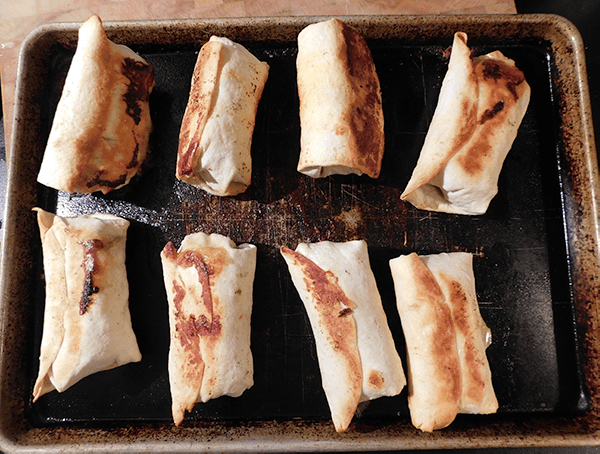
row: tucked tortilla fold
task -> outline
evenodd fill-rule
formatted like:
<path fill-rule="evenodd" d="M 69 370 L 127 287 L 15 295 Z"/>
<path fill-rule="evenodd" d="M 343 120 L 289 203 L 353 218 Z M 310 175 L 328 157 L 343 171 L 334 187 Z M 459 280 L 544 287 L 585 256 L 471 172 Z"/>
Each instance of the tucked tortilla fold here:
<path fill-rule="evenodd" d="M 504 161 L 515 139 L 529 103 L 530 90 L 523 73 L 515 65 L 514 61 L 506 57 L 499 51 L 476 57 L 471 57 L 471 51 L 467 45 L 467 34 L 458 31 L 454 37 L 448 69 L 444 79 L 435 111 L 415 168 L 401 198 L 408 201 L 419 209 L 469 215 L 483 214 L 498 191 L 498 180 Z"/>
<path fill-rule="evenodd" d="M 42 395 L 55 389 L 61 393 L 85 377 L 98 372 L 141 360 L 141 355 L 132 327 L 129 309 L 129 291 L 125 263 L 125 243 L 129 221 L 112 215 L 100 213 L 69 218 L 58 216 L 35 207 L 42 244 L 46 294 L 39 372 L 33 389 L 34 403 Z"/>
<path fill-rule="evenodd" d="M 398 395 L 407 383 L 401 361 L 396 349 L 369 260 L 367 244 L 361 240 L 339 243 L 325 241 L 317 243 L 300 243 L 295 251 L 283 246 L 281 252 L 287 264 L 293 282 L 306 309 L 314 335 L 323 388 L 328 402 L 336 432 L 346 431 L 357 409 L 358 403 L 386 396 Z"/>
<path fill-rule="evenodd" d="M 153 67 L 128 47 L 116 44 L 107 38 L 101 19 L 93 15 L 80 27 L 77 48 L 67 74 L 61 97 L 58 103 L 38 177 L 39 182 L 49 187 L 72 193 L 89 193 L 100 191 L 105 194 L 129 183 L 132 177 L 138 173 L 148 151 L 149 138 L 152 128 L 149 106 L 149 98 L 155 84 Z"/>
<path fill-rule="evenodd" d="M 170 241 L 161 252 L 164 279 L 169 305 L 170 343 L 168 365 L 173 417 L 176 426 L 183 421 L 186 410 L 191 412 L 196 402 L 206 402 L 224 395 L 238 397 L 253 385 L 253 360 L 250 345 L 253 281 L 256 263 L 256 246 L 249 244 L 236 245 L 232 240 L 222 235 L 198 232 L 185 237 L 178 251 Z"/>
<path fill-rule="evenodd" d="M 300 108 L 301 136 L 301 151 L 297 168 L 299 172 L 318 179 L 333 174 L 365 174 L 373 178 L 379 177 L 384 150 L 384 122 L 380 84 L 370 49 L 359 31 L 336 18 L 306 26 L 298 35 L 297 80 Z"/>
<path fill-rule="evenodd" d="M 397 305 L 406 342 L 408 370 L 408 402 L 413 425 L 423 431 L 428 432 L 446 427 L 452 423 L 458 413 L 471 413 L 486 414 L 496 412 L 498 405 L 492 384 L 490 367 L 486 355 L 486 349 L 491 341 L 491 334 L 480 314 L 476 296 L 471 253 L 456 253 L 419 256 L 415 253 L 400 256 L 389 261 L 396 293 Z"/>
<path fill-rule="evenodd" d="M 200 50 L 193 73 L 190 92 L 180 131 L 176 175 L 178 179 L 218 196 L 231 196 L 244 192 L 251 183 L 252 166 L 251 147 L 258 106 L 268 77 L 269 65 L 259 60 L 243 46 L 226 38 L 213 36 Z"/>

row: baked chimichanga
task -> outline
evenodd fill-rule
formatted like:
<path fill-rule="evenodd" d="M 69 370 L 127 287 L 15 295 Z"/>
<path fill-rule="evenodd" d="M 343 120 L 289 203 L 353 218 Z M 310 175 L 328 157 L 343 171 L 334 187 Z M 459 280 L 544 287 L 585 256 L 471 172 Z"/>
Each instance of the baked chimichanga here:
<path fill-rule="evenodd" d="M 373 178 L 379 177 L 384 149 L 384 122 L 380 84 L 371 53 L 362 35 L 354 28 L 335 18 L 307 26 L 298 34 L 297 80 L 300 108 L 301 136 L 301 150 L 297 171 L 315 178 L 325 177 L 332 174 L 366 174 Z"/>
<path fill-rule="evenodd" d="M 421 260 L 433 275 L 444 295 L 446 302 L 450 308 L 454 324 L 457 349 L 461 370 L 461 395 L 458 411 L 460 413 L 487 414 L 496 412 L 498 405 L 491 378 L 491 372 L 486 354 L 486 349 L 491 343 L 491 332 L 480 314 L 476 293 L 472 254 L 461 252 L 421 255 Z"/>
<path fill-rule="evenodd" d="M 467 43 L 467 34 L 458 31 L 454 37 L 448 70 L 443 82 L 438 102 L 414 171 L 401 197 L 420 209 L 435 211 L 473 215 L 485 213 L 491 200 L 497 193 L 498 178 L 505 159 L 513 143 L 529 102 L 530 90 L 523 73 L 515 65 L 514 61 L 506 57 L 499 51 L 473 58 Z"/>
<path fill-rule="evenodd" d="M 170 241 L 161 252 L 164 279 L 169 303 L 170 343 L 168 368 L 172 400 L 173 420 L 177 426 L 183 421 L 186 410 L 191 412 L 196 402 L 204 402 L 225 395 L 237 397 L 253 385 L 253 362 L 250 344 L 253 284 L 256 262 L 256 246 L 248 244 L 236 245 L 231 239 L 218 234 L 208 235 L 201 232 L 186 236 L 178 251 Z"/>
<path fill-rule="evenodd" d="M 138 171 L 147 154 L 149 137 L 152 127 L 149 108 L 149 97 L 155 83 L 153 67 L 129 48 L 113 43 L 106 37 L 100 18 L 93 16 L 80 27 L 77 48 L 67 75 L 61 97 L 58 103 L 37 181 L 47 186 L 67 192 L 88 193 L 99 191 L 106 193 L 126 185 Z"/>
<path fill-rule="evenodd" d="M 413 253 L 409 255 L 402 255 L 389 262 L 396 291 L 397 305 L 406 341 L 408 370 L 408 399 L 412 422 L 415 427 L 428 432 L 445 427 L 452 423 L 458 413 L 494 413 L 498 407 L 491 379 L 491 373 L 485 351 L 490 342 L 490 332 L 480 314 L 476 297 L 471 255 L 467 253 L 457 253 L 422 256 Z"/>
<path fill-rule="evenodd" d="M 312 244 L 300 243 L 295 251 L 285 247 L 280 250 L 286 262 L 293 282 L 307 311 L 314 335 L 322 381 L 336 431 L 346 432 L 360 402 L 399 394 L 407 383 L 399 356 L 396 349 L 370 265 L 367 244 L 363 241 L 352 241 L 341 243 L 325 241 Z"/>
<path fill-rule="evenodd" d="M 245 191 L 250 184 L 252 171 L 251 146 L 257 110 L 268 75 L 269 65 L 259 60 L 243 46 L 226 38 L 213 36 L 200 50 L 193 73 L 190 94 L 180 131 L 176 175 L 178 179 L 218 196 L 236 195 Z"/>
<path fill-rule="evenodd" d="M 46 287 L 46 298 L 40 356 L 39 374 L 33 389 L 34 402 L 42 395 L 55 389 L 62 392 L 83 378 L 94 373 L 141 360 L 141 356 L 131 322 L 129 307 L 129 290 L 125 264 L 125 243 L 129 221 L 109 214 L 96 214 L 67 218 L 54 215 L 39 208 L 34 208 L 37 213 L 43 251 L 43 258 Z"/>

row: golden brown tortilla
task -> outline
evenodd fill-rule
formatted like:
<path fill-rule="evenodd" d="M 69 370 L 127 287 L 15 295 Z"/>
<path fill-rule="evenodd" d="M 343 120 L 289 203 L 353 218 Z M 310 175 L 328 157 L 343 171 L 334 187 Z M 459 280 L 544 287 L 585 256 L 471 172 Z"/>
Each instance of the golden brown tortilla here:
<path fill-rule="evenodd" d="M 169 354 L 169 376 L 172 399 L 172 410 L 176 426 L 183 421 L 186 410 L 191 412 L 196 402 L 204 402 L 225 395 L 237 397 L 253 385 L 253 364 L 250 343 L 253 280 L 256 262 L 256 247 L 249 244 L 237 245 L 227 237 L 217 234 L 209 235 L 199 232 L 185 237 L 178 251 L 170 241 L 161 252 L 164 279 L 168 297 L 171 340 Z"/>
<path fill-rule="evenodd" d="M 141 360 L 141 356 L 132 327 L 129 309 L 129 290 L 125 264 L 125 243 L 129 221 L 107 214 L 84 215 L 72 218 L 60 217 L 35 207 L 42 241 L 46 294 L 39 372 L 34 388 L 34 402 L 42 395 L 55 389 L 61 393 L 83 378 L 91 374 Z"/>
<path fill-rule="evenodd" d="M 93 16 L 80 27 L 77 48 L 67 75 L 62 94 L 58 104 L 37 181 L 44 185 L 70 193 L 89 193 L 100 191 L 105 194 L 126 185 L 139 170 L 147 154 L 149 137 L 152 127 L 149 108 L 149 97 L 155 83 L 153 67 L 129 48 L 111 42 L 106 36 L 100 18 Z"/>
<path fill-rule="evenodd" d="M 515 62 L 498 51 L 473 58 L 467 43 L 467 34 L 458 31 L 454 38 L 448 70 L 443 82 L 438 102 L 415 169 L 401 197 L 420 209 L 426 210 L 473 215 L 486 213 L 490 202 L 497 193 L 498 178 L 505 159 L 513 143 L 529 103 L 530 89 L 522 72 L 515 66 Z"/>
<path fill-rule="evenodd" d="M 396 291 L 397 305 L 406 342 L 408 370 L 408 396 L 409 408 L 413 425 L 423 431 L 428 432 L 446 427 L 453 422 L 457 414 L 461 391 L 461 379 L 459 359 L 455 339 L 455 330 L 450 309 L 446 303 L 444 295 L 434 277 L 416 253 L 405 256 L 400 256 L 390 261 L 390 265 Z"/>
<path fill-rule="evenodd" d="M 415 253 L 400 256 L 389 261 L 396 293 L 397 305 L 406 341 L 408 368 L 409 407 L 413 426 L 428 432 L 448 426 L 455 418 L 457 413 L 487 414 L 496 412 L 498 404 L 493 387 L 491 372 L 485 352 L 491 341 L 491 333 L 481 316 L 477 302 L 471 253 L 457 252 L 419 256 Z"/>
<path fill-rule="evenodd" d="M 366 174 L 373 178 L 379 177 L 384 149 L 384 123 L 379 78 L 369 49 L 363 37 L 357 30 L 337 18 L 309 25 L 298 35 L 297 79 L 300 107 L 301 135 L 301 151 L 297 171 L 315 178 L 325 177 L 334 174 Z"/>
<path fill-rule="evenodd" d="M 281 250 L 293 281 L 307 311 L 314 335 L 322 381 L 336 431 L 341 432 L 346 431 L 357 409 L 358 403 L 386 396 L 398 395 L 405 385 L 406 381 L 400 358 L 396 350 L 369 261 L 367 243 L 358 240 L 339 243 L 325 241 L 317 243 L 300 243 L 294 252 L 285 246 Z"/>
<path fill-rule="evenodd" d="M 213 36 L 201 49 L 195 66 L 189 98 L 181 126 L 176 175 L 179 179 L 215 195 L 223 196 L 236 195 L 245 191 L 251 182 L 252 167 L 251 146 L 257 110 L 268 75 L 269 65 L 260 61 L 241 45 L 224 38 Z"/>

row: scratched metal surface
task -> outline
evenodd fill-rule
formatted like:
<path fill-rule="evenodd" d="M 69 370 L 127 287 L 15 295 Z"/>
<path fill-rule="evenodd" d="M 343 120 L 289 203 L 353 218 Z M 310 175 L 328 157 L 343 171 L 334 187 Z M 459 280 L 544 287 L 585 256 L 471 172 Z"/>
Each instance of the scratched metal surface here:
<path fill-rule="evenodd" d="M 321 386 L 313 339 L 307 317 L 277 249 L 283 244 L 293 248 L 302 241 L 365 239 L 392 332 L 406 368 L 402 330 L 396 310 L 388 260 L 400 254 L 466 251 L 475 254 L 474 267 L 481 311 L 494 336 L 488 354 L 500 405 L 498 418 L 508 414 L 556 413 L 575 414 L 588 407 L 575 342 L 561 204 L 561 188 L 555 152 L 557 107 L 548 75 L 552 68 L 548 50 L 542 43 L 489 43 L 475 40 L 470 43 L 477 54 L 500 49 L 523 70 L 532 89 L 532 101 L 500 177 L 499 192 L 485 215 L 473 217 L 419 211 L 399 199 L 412 171 L 434 109 L 447 62 L 449 41 L 422 44 L 403 41 L 371 40 L 370 45 L 381 82 L 385 120 L 386 146 L 380 179 L 338 175 L 316 181 L 296 172 L 300 136 L 295 78 L 295 43 L 244 43 L 256 56 L 270 64 L 270 74 L 258 111 L 252 151 L 253 163 L 252 185 L 246 193 L 233 198 L 219 198 L 177 181 L 174 176 L 179 126 L 184 111 L 196 54 L 195 49 L 142 48 L 143 56 L 154 65 L 157 84 L 151 100 L 154 129 L 151 139 L 151 156 L 138 179 L 109 195 L 71 195 L 40 187 L 38 205 L 65 216 L 101 211 L 120 215 L 132 221 L 128 236 L 127 255 L 132 319 L 143 357 L 141 362 L 90 376 L 63 393 L 49 393 L 25 408 L 28 419 L 35 426 L 43 427 L 94 421 L 171 421 L 167 368 L 168 336 L 167 304 L 158 252 L 169 239 L 178 245 L 185 234 L 198 231 L 224 233 L 237 242 L 250 242 L 259 246 L 252 323 L 252 347 L 255 365 L 255 386 L 236 399 L 222 398 L 195 407 L 188 420 L 260 420 L 329 419 L 329 412 Z M 406 389 L 400 396 L 373 401 L 361 412 L 361 420 L 407 421 Z M 32 386 L 36 375 L 43 314 L 43 286 L 39 282 L 34 293 L 33 341 L 29 345 L 27 378 Z M 53 56 L 46 129 L 49 125 L 71 56 L 69 49 Z M 470 420 L 460 416 L 455 424 Z"/>

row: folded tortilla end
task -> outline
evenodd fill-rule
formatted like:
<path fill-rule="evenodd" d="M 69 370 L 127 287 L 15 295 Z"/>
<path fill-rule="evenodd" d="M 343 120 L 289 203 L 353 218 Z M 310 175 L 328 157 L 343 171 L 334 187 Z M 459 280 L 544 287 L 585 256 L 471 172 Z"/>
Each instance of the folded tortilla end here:
<path fill-rule="evenodd" d="M 48 392 L 48 390 L 44 390 L 45 387 L 44 382 L 46 380 L 42 380 L 38 379 L 35 384 L 33 392 L 33 403 L 37 402 L 38 399 L 44 394 Z"/>
<path fill-rule="evenodd" d="M 172 412 L 174 422 L 175 426 L 178 426 L 183 422 L 185 414 L 185 409 L 178 405 L 173 405 Z M 192 409 L 188 410 L 189 411 Z"/>
<path fill-rule="evenodd" d="M 354 412 L 350 412 L 352 413 L 348 415 L 337 415 L 337 417 L 332 416 L 332 422 L 333 420 L 334 427 L 337 433 L 343 433 L 347 431 L 354 416 Z"/>
<path fill-rule="evenodd" d="M 419 429 L 423 432 L 430 433 L 436 430 L 444 429 L 449 426 L 455 419 L 456 413 L 454 413 L 448 418 L 439 419 L 437 418 L 423 422 L 412 421 L 415 428 Z"/>
<path fill-rule="evenodd" d="M 410 188 L 410 191 L 408 187 L 407 187 L 400 196 L 401 200 L 406 200 L 414 190 L 414 188 Z"/>

